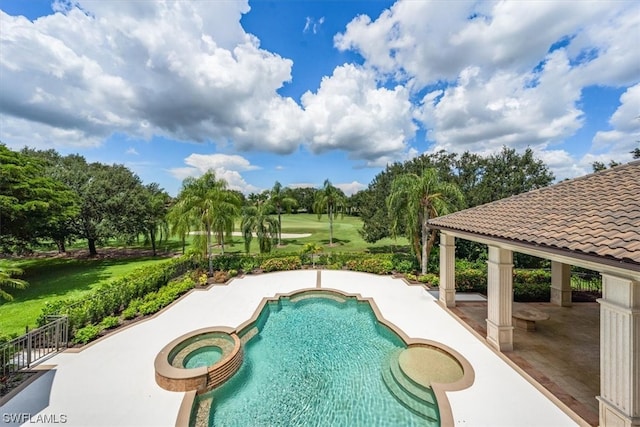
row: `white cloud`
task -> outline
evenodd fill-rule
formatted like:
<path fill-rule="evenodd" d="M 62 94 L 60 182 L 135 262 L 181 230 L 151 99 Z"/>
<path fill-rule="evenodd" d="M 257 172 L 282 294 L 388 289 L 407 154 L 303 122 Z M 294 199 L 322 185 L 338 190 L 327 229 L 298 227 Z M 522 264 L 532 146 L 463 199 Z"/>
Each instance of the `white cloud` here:
<path fill-rule="evenodd" d="M 325 17 L 324 16 L 318 19 L 312 18 L 314 17 L 307 16 L 305 20 L 305 25 L 303 29 L 303 33 L 311 32 L 316 35 L 318 31 L 321 26 L 324 22 L 325 21 Z"/>
<path fill-rule="evenodd" d="M 413 94 L 423 95 L 422 104 L 414 113 L 434 143 L 432 150 L 444 149 L 457 152 L 468 150 L 488 154 L 506 145 L 520 150 L 530 146 L 552 163 L 558 159 L 569 160 L 561 144 L 583 126 L 585 117 L 581 110 L 582 90 L 590 85 L 625 86 L 637 84 L 640 77 L 640 53 L 633 35 L 640 26 L 640 4 L 636 2 L 591 2 L 588 7 L 574 2 L 478 2 L 474 1 L 422 2 L 400 0 L 374 20 L 361 15 L 351 21 L 344 32 L 334 37 L 334 45 L 341 50 L 355 50 L 365 59 L 364 68 L 375 70 L 378 81 L 390 77 L 403 81 Z M 634 136 L 613 124 L 615 131 L 599 133 L 594 140 L 594 151 L 601 144 Z M 588 169 L 582 159 L 571 159 L 571 165 L 560 166 L 554 171 L 558 176 L 575 174 Z M 609 154 L 622 159 L 628 147 L 618 144 Z M 625 112 L 625 123 L 630 123 Z"/>
<path fill-rule="evenodd" d="M 360 183 L 356 181 L 352 181 L 351 183 L 343 183 L 335 184 L 335 188 L 336 187 L 340 189 L 348 196 L 350 196 L 358 192 L 367 188 L 367 185 Z"/>
<path fill-rule="evenodd" d="M 331 150 L 345 150 L 351 159 L 362 159 L 370 166 L 382 166 L 391 161 L 396 160 L 408 152 L 408 140 L 414 136 L 416 127 L 412 119 L 412 105 L 408 98 L 409 93 L 402 85 L 390 90 L 379 86 L 373 73 L 365 69 L 349 64 L 336 67 L 332 76 L 323 78 L 320 87 L 316 93 L 306 92 L 302 97 L 302 102 L 305 112 L 305 134 L 312 152 L 321 153 Z"/>
<path fill-rule="evenodd" d="M 606 163 L 610 160 L 621 162 L 626 162 L 632 159 L 631 151 L 639 146 L 640 136 L 640 84 L 637 84 L 623 93 L 620 98 L 620 105 L 611 117 L 609 122 L 613 130 L 597 132 L 593 140 L 591 151 L 593 155 L 610 156 L 605 160 L 598 159 Z"/>
<path fill-rule="evenodd" d="M 242 172 L 260 169 L 258 166 L 253 165 L 244 157 L 237 155 L 215 154 L 204 155 L 193 153 L 183 160 L 187 166 L 174 168 L 168 171 L 176 178 L 182 180 L 188 177 L 199 177 L 209 170 L 213 170 L 217 178 L 226 180 L 229 189 L 241 191 L 245 194 L 262 190 L 253 185 L 247 183 L 240 173 Z"/>
<path fill-rule="evenodd" d="M 56 146 L 67 145 L 66 133 L 73 132 L 92 145 L 107 138 L 115 131 L 134 137 L 149 139 L 153 135 L 198 142 L 211 140 L 219 144 L 233 143 L 240 150 L 258 149 L 283 153 L 290 153 L 299 145 L 300 137 L 292 123 L 299 119 L 300 109 L 291 99 L 281 97 L 276 91 L 291 78 L 291 61 L 259 48 L 258 39 L 244 32 L 240 24 L 241 15 L 249 10 L 247 2 L 126 2 L 103 1 L 82 3 L 83 10 L 66 5 L 64 12 L 40 18 L 34 22 L 0 12 L 0 47 L 0 71 L 3 77 L 0 81 L 0 138 L 8 143 L 32 132 L 31 123 L 38 123 L 53 130 L 41 143 Z M 6 132 L 7 122 L 12 125 L 12 133 Z"/>
<path fill-rule="evenodd" d="M 317 91 L 304 93 L 300 105 L 291 98 L 281 96 L 277 91 L 291 80 L 292 61 L 261 48 L 259 39 L 243 30 L 240 17 L 251 9 L 247 0 L 228 2 L 103 1 L 55 2 L 58 13 L 32 21 L 0 12 L 0 140 L 12 147 L 28 145 L 40 148 L 95 147 L 117 132 L 131 138 L 150 139 L 154 136 L 197 142 L 209 141 L 228 146 L 225 151 L 264 151 L 289 155 L 305 144 L 314 154 L 338 149 L 365 166 L 381 166 L 413 156 L 417 152 L 410 145 L 420 124 L 437 147 L 453 151 L 493 152 L 503 144 L 519 149 L 529 146 L 552 160 L 568 152 L 561 144 L 581 127 L 585 118 L 580 106 L 582 89 L 592 85 L 627 87 L 638 84 L 640 73 L 640 50 L 633 36 L 640 24 L 640 7 L 638 2 L 589 2 L 589 8 L 575 2 L 488 2 L 467 1 L 443 2 L 399 1 L 377 17 L 357 16 L 333 42 L 338 49 L 356 51 L 365 59 L 362 65 L 346 64 L 336 67 L 331 76 L 324 77 Z M 621 99 L 621 107 L 611 120 L 612 130 L 598 133 L 588 154 L 595 156 L 604 153 L 621 159 L 638 132 L 625 126 L 634 103 Z M 317 33 L 326 20 L 308 16 L 304 31 Z M 174 170 L 180 177 L 199 172 L 197 165 Z M 581 160 L 574 160 L 572 169 L 584 167 Z"/>
<path fill-rule="evenodd" d="M 125 154 L 134 155 L 140 155 L 134 147 L 131 147 L 126 150 Z"/>
<path fill-rule="evenodd" d="M 461 72 L 456 85 L 435 93 L 430 93 L 425 97 L 423 108 L 417 116 L 430 130 L 429 137 L 436 142 L 438 148 L 453 152 L 472 151 L 482 153 L 494 152 L 504 145 L 523 150 L 528 146 L 541 148 L 569 137 L 582 126 L 582 112 L 574 106 L 580 99 L 580 88 L 572 84 L 571 68 L 563 51 L 557 51 L 548 55 L 542 71 L 524 74 L 499 72 L 486 79 L 477 67 L 470 67 Z M 537 81 L 533 87 L 531 81 Z"/>

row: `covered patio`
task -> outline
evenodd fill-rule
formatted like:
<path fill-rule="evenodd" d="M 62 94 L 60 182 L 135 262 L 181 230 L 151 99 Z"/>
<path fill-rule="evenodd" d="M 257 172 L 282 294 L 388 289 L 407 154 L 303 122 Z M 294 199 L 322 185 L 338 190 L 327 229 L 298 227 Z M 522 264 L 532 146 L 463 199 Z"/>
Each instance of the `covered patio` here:
<path fill-rule="evenodd" d="M 571 307 L 571 265 L 599 272 L 602 278 L 603 297 L 598 300 L 600 316 L 600 361 L 599 422 L 600 426 L 640 426 L 640 196 L 640 161 L 607 170 L 434 219 L 429 222 L 431 227 L 440 230 L 440 303 L 450 309 L 456 308 L 455 274 L 455 238 L 479 242 L 488 246 L 488 272 L 486 318 L 486 341 L 499 352 L 512 352 L 519 343 L 514 339 L 513 310 L 513 253 L 517 252 L 551 260 L 552 272 L 551 303 L 559 307 Z M 582 328 L 577 321 L 571 327 Z M 587 354 L 575 356 L 590 358 Z"/>

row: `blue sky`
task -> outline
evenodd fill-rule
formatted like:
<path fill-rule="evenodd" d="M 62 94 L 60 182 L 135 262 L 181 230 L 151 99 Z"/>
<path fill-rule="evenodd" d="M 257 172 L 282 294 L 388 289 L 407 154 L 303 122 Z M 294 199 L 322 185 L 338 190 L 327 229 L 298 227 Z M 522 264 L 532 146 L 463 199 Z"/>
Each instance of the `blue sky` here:
<path fill-rule="evenodd" d="M 589 173 L 593 161 L 629 161 L 640 137 L 640 4 L 632 1 L 602 2 L 349 1 L 196 1 L 163 2 L 0 0 L 0 141 L 17 150 L 26 145 L 41 149 L 53 148 L 64 154 L 79 153 L 91 161 L 125 164 L 146 182 L 159 182 L 172 196 L 178 193 L 183 178 L 199 175 L 211 167 L 235 189 L 248 193 L 270 188 L 276 180 L 287 186 L 320 186 L 327 177 L 349 194 L 366 187 L 387 163 L 434 151 L 493 153 L 505 145 L 521 151 L 530 146 L 560 179 Z"/>

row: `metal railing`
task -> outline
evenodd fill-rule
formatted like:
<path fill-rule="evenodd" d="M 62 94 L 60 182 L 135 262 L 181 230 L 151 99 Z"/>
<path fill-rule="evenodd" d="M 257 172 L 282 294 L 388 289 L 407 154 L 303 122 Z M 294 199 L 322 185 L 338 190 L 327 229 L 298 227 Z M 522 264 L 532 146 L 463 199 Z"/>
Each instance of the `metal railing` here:
<path fill-rule="evenodd" d="M 571 285 L 572 291 L 591 292 L 602 292 L 602 281 L 599 273 L 571 272 Z"/>
<path fill-rule="evenodd" d="M 67 316 L 47 316 L 48 323 L 36 329 L 29 331 L 25 334 L 12 340 L 0 345 L 0 369 L 3 377 L 7 377 L 25 368 L 31 368 L 39 363 L 49 356 L 54 354 L 67 347 L 68 341 L 68 321 Z"/>

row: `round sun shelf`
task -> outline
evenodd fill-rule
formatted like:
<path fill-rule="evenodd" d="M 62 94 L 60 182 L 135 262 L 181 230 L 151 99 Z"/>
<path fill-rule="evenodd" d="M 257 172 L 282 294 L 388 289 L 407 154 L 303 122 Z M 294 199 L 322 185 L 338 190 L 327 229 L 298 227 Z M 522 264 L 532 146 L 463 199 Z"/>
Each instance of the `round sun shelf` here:
<path fill-rule="evenodd" d="M 401 352 L 398 357 L 400 367 L 406 376 L 416 383 L 426 387 L 431 387 L 431 383 L 438 383 L 443 384 L 456 382 L 464 376 L 464 372 L 460 364 L 453 356 L 438 348 L 426 346 L 418 346 L 416 347 L 410 347 Z"/>

